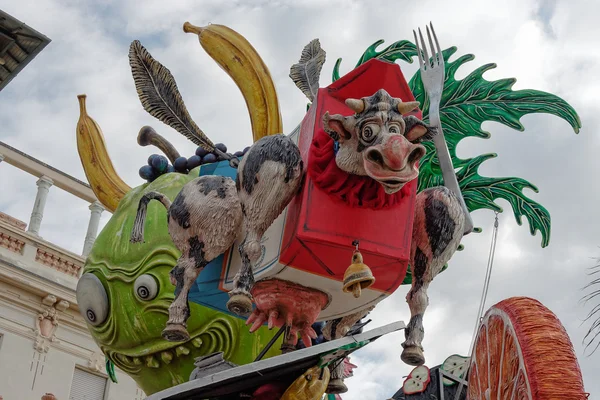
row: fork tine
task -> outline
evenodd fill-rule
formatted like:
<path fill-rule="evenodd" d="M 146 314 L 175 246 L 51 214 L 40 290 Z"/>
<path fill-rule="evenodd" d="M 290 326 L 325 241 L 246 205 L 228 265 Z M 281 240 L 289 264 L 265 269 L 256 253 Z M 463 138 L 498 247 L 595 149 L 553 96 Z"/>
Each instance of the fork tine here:
<path fill-rule="evenodd" d="M 432 23 L 430 22 L 431 29 L 432 33 L 437 49 L 437 51 L 439 55 L 439 61 L 440 65 L 444 66 L 444 61 L 443 54 L 440 47 L 438 40 L 433 27 Z"/>
<path fill-rule="evenodd" d="M 436 53 L 436 50 L 433 44 L 430 31 L 428 26 L 426 26 L 426 31 L 431 51 L 432 55 L 432 62 L 433 66 L 439 65 L 439 57 L 438 59 L 439 54 Z"/>
<path fill-rule="evenodd" d="M 421 41 L 421 45 L 423 48 L 424 55 L 425 59 L 425 62 L 428 68 L 430 66 L 429 61 L 429 55 L 427 49 L 426 44 L 423 38 L 422 32 L 421 31 L 419 27 L 418 32 L 419 30 L 419 36 Z"/>
<path fill-rule="evenodd" d="M 417 54 L 421 70 L 422 69 L 424 68 L 421 51 L 417 37 L 416 32 L 413 30 L 414 37 L 417 50 Z"/>

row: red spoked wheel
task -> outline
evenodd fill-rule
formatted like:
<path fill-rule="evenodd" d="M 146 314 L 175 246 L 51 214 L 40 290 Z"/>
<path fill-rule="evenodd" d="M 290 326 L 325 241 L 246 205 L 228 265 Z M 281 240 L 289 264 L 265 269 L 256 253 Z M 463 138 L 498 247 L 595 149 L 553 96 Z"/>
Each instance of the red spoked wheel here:
<path fill-rule="evenodd" d="M 538 301 L 524 297 L 514 297 L 502 301 L 491 307 L 485 315 L 479 329 L 470 363 L 468 383 L 468 400 L 583 400 L 589 398 L 584 389 L 582 376 L 571 341 L 563 326 L 555 315 Z"/>

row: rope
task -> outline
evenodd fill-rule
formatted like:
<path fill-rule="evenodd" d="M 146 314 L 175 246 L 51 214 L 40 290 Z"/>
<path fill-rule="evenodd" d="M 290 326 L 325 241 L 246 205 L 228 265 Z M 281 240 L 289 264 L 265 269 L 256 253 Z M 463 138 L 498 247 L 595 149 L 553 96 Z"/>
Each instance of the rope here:
<path fill-rule="evenodd" d="M 488 260 L 486 274 L 484 281 L 484 285 L 481 296 L 479 308 L 475 325 L 471 344 L 469 348 L 469 358 L 472 354 L 475 342 L 480 322 L 481 323 L 483 311 L 485 310 L 485 304 L 487 297 L 489 286 L 493 265 L 496 247 L 499 223 L 498 215 L 500 214 L 496 210 L 495 214 L 494 229 L 493 231 Z"/>

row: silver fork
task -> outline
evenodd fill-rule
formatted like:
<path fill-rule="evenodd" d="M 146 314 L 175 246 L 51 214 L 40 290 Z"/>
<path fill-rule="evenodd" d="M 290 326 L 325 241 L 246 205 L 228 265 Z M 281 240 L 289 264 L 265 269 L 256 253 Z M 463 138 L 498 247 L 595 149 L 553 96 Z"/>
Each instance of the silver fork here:
<path fill-rule="evenodd" d="M 420 28 L 418 29 L 420 41 L 420 45 L 415 31 L 413 29 L 418 56 L 422 81 L 429 98 L 429 122 L 431 126 L 437 127 L 438 134 L 434 136 L 434 143 L 440 165 L 445 186 L 452 190 L 458 198 L 461 206 L 465 213 L 465 222 L 464 233 L 465 235 L 473 231 L 473 222 L 461 192 L 443 132 L 439 113 L 442 94 L 445 77 L 445 66 L 442 52 L 431 21 L 430 26 L 426 26 L 426 30 L 432 56 L 431 60 L 422 34 Z"/>

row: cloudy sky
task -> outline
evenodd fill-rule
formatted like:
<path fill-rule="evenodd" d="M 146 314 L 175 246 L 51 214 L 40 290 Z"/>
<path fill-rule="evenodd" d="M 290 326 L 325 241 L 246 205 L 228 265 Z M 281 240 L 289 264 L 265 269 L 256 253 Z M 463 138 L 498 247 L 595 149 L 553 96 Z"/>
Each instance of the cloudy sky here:
<path fill-rule="evenodd" d="M 495 151 L 499 156 L 481 166 L 482 176 L 519 176 L 538 186 L 540 193 L 527 193 L 549 210 L 553 219 L 551 245 L 542 250 L 540 235 L 531 237 L 527 225 L 518 226 L 507 202 L 498 202 L 507 211 L 500 215 L 499 241 L 486 307 L 513 295 L 537 298 L 559 316 L 568 331 L 578 355 L 587 391 L 594 397 L 600 396 L 600 352 L 585 354 L 582 339 L 589 326 L 582 321 L 591 308 L 579 303 L 593 257 L 600 255 L 598 231 L 600 190 L 597 181 L 599 139 L 597 135 L 600 55 L 596 50 L 599 33 L 597 4 L 583 0 L 432 1 L 284 0 L 195 1 L 129 0 L 80 1 L 64 0 L 0 0 L 0 8 L 50 37 L 52 42 L 0 95 L 0 140 L 80 179 L 86 180 L 76 150 L 75 129 L 79 113 L 76 95 L 88 94 L 88 113 L 101 125 L 112 160 L 121 176 L 131 186 L 142 184 L 137 171 L 154 150 L 136 145 L 138 128 L 149 123 L 174 143 L 181 153 L 191 156 L 195 146 L 144 112 L 137 98 L 127 59 L 129 43 L 136 39 L 173 72 L 193 119 L 216 142 L 225 142 L 231 150 L 240 150 L 251 143 L 250 123 L 243 98 L 234 83 L 201 48 L 196 38 L 181 31 L 184 20 L 200 26 L 210 23 L 226 24 L 246 36 L 259 52 L 272 72 L 280 98 L 285 132 L 290 132 L 304 116 L 306 99 L 288 77 L 289 67 L 296 62 L 304 45 L 317 36 L 328 55 L 320 85 L 328 86 L 335 59 L 342 57 L 342 73 L 348 72 L 368 45 L 381 38 L 388 44 L 401 39 L 412 39 L 412 29 L 433 21 L 442 47 L 458 46 L 456 57 L 471 52 L 477 58 L 458 71 L 458 79 L 484 63 L 495 62 L 499 66 L 485 75 L 488 80 L 517 77 L 516 89 L 531 88 L 551 92 L 567 100 L 578 112 L 584 126 L 577 136 L 565 121 L 550 115 L 524 116 L 525 132 L 515 131 L 491 122 L 482 126 L 493 134 L 490 140 L 470 139 L 462 142 L 458 154 L 464 157 Z M 484 278 L 494 214 L 483 209 L 472 214 L 476 224 L 484 231 L 464 238 L 465 251 L 455 254 L 450 269 L 435 280 L 429 292 L 430 302 L 425 318 L 427 364 L 434 367 L 451 354 L 468 352 Z M 383 338 L 355 354 L 352 361 L 359 365 L 343 399 L 381 400 L 391 397 L 411 369 L 400 361 L 402 332 Z M 89 215 L 85 202 L 52 187 L 41 231 L 43 237 L 80 254 Z M 28 222 L 36 191 L 35 178 L 6 164 L 0 164 L 0 210 Z M 410 318 L 403 287 L 377 307 L 371 315 L 374 326 Z M 407 77 L 417 69 L 414 64 L 400 64 Z M 111 216 L 104 212 L 102 224 Z"/>

